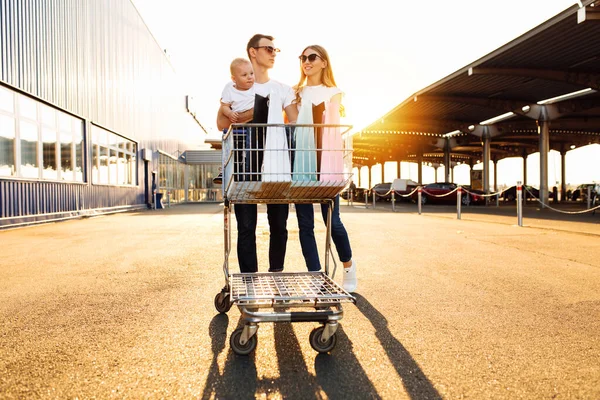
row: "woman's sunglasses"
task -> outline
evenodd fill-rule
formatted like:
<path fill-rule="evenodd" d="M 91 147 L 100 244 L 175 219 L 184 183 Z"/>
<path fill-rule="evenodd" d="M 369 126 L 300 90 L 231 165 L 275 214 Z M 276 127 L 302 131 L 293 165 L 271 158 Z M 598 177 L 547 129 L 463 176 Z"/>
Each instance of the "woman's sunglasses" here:
<path fill-rule="evenodd" d="M 315 53 L 309 55 L 308 56 L 304 55 L 299 56 L 299 60 L 300 59 L 302 63 L 306 62 L 307 60 L 312 63 L 313 62 L 317 59 L 317 57 L 322 59 L 322 57 Z"/>
<path fill-rule="evenodd" d="M 280 51 L 280 49 L 279 48 L 275 48 L 272 46 L 258 46 L 253 48 L 258 49 L 262 48 L 266 49 L 270 54 L 276 53 L 279 53 Z"/>

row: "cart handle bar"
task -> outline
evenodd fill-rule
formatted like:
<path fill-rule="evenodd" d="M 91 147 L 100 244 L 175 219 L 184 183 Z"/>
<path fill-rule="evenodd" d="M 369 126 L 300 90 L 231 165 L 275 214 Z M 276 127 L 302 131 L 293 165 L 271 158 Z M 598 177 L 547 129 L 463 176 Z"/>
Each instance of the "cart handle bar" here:
<path fill-rule="evenodd" d="M 235 124 L 231 124 L 226 134 L 224 134 L 222 139 L 226 140 L 233 130 L 237 128 L 258 127 L 296 127 L 319 128 L 342 128 L 346 129 L 341 133 L 344 134 L 352 129 L 353 125 L 347 125 L 325 124 L 278 124 L 256 123 L 239 124 Z"/>

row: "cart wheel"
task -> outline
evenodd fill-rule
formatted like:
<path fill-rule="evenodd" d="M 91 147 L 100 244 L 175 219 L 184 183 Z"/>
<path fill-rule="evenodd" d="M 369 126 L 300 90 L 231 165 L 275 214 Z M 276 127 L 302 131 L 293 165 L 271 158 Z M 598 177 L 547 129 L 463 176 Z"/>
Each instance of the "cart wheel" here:
<path fill-rule="evenodd" d="M 222 314 L 227 313 L 230 309 L 232 305 L 232 304 L 229 300 L 229 293 L 224 292 L 220 292 L 215 296 L 214 303 L 215 307 L 218 312 Z"/>
<path fill-rule="evenodd" d="M 314 350 L 320 353 L 327 353 L 335 347 L 337 342 L 337 338 L 336 334 L 332 335 L 327 342 L 323 343 L 321 342 L 321 338 L 324 330 L 324 326 L 322 326 L 314 329 L 310 334 L 309 338 L 311 346 Z"/>
<path fill-rule="evenodd" d="M 243 331 L 243 328 L 239 328 L 232 333 L 230 337 L 230 347 L 236 354 L 241 355 L 247 355 L 251 353 L 256 347 L 257 343 L 257 338 L 255 333 L 244 346 L 240 343 L 241 335 Z"/>

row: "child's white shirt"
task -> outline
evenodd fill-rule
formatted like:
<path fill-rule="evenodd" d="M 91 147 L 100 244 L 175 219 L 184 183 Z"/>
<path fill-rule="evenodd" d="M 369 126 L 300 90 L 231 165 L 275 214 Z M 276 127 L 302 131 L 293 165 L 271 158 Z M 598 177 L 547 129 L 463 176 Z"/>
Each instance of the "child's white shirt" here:
<path fill-rule="evenodd" d="M 229 82 L 223 90 L 221 97 L 221 102 L 225 104 L 229 104 L 233 112 L 242 112 L 253 108 L 255 99 L 255 90 L 254 85 L 247 90 L 239 90 L 235 87 L 233 82 Z"/>

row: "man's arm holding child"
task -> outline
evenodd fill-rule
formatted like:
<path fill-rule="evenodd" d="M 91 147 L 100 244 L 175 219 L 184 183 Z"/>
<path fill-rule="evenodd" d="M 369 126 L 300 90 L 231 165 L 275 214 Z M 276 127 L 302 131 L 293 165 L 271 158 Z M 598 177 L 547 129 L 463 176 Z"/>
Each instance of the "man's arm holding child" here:
<path fill-rule="evenodd" d="M 228 104 L 222 103 L 219 108 L 217 118 L 217 128 L 222 131 L 229 128 L 232 123 L 245 123 L 251 121 L 253 117 L 253 109 L 248 110 L 241 112 L 233 112 Z"/>

